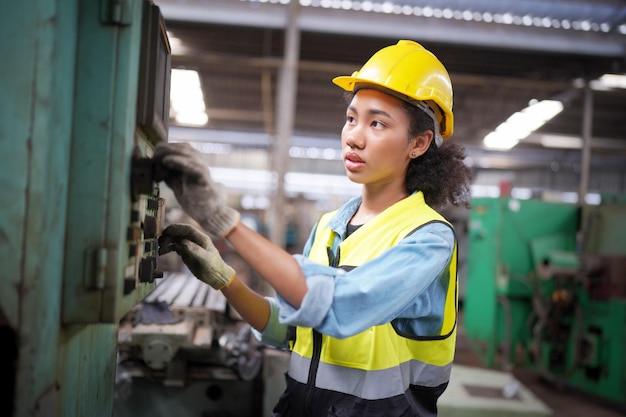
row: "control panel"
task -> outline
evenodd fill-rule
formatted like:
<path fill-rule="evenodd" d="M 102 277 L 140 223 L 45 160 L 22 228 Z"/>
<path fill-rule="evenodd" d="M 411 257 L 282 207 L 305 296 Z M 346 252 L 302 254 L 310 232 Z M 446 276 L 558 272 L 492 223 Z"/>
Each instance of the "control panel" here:
<path fill-rule="evenodd" d="M 152 160 L 148 157 L 142 157 L 138 152 L 132 157 L 131 170 L 131 185 L 132 201 L 127 232 L 128 256 L 129 262 L 124 271 L 124 279 L 123 294 L 127 295 L 133 291 L 142 283 L 152 283 L 157 278 L 162 278 L 163 274 L 158 268 L 157 262 L 158 256 L 158 237 L 161 233 L 164 222 L 164 201 L 160 196 L 160 190 L 153 180 L 152 169 Z"/>
<path fill-rule="evenodd" d="M 158 263 L 158 239 L 164 223 L 164 201 L 161 197 L 159 186 L 154 180 L 152 157 L 157 144 L 168 141 L 169 102 L 171 63 L 171 52 L 164 20 L 158 6 L 148 0 L 127 2 L 115 13 L 106 8 L 101 9 L 97 2 L 86 2 L 80 10 L 82 22 L 93 22 L 92 16 L 101 16 L 97 24 L 80 24 L 78 36 L 74 120 L 69 181 L 68 224 L 66 235 L 62 317 L 64 324 L 85 323 L 115 323 L 154 289 L 158 278 L 162 277 Z"/>

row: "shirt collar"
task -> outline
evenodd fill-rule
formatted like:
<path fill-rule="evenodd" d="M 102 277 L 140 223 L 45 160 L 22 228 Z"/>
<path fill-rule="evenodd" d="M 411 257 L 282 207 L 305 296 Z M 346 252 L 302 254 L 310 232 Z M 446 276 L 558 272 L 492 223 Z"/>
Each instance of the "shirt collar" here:
<path fill-rule="evenodd" d="M 341 206 L 330 220 L 328 226 L 332 230 L 340 236 L 345 236 L 347 225 L 356 212 L 362 201 L 362 196 L 358 196 L 352 198 Z"/>

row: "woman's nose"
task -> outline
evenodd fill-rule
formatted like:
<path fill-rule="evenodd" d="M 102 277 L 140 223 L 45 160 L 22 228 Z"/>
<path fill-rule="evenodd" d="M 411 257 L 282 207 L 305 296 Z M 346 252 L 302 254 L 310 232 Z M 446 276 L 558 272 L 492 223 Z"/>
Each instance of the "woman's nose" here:
<path fill-rule="evenodd" d="M 351 148 L 363 149 L 364 144 L 363 136 L 359 133 L 359 129 L 356 127 L 352 127 L 346 134 L 346 145 Z"/>

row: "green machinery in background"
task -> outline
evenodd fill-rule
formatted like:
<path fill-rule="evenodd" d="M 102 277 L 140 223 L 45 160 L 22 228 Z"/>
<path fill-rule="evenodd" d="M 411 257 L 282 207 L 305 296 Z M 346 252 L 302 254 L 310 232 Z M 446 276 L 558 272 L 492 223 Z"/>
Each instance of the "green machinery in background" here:
<path fill-rule="evenodd" d="M 533 370 L 553 383 L 573 388 L 620 405 L 626 405 L 626 267 L 626 204 L 617 202 L 581 206 L 537 200 L 521 200 L 510 198 L 474 198 L 469 216 L 467 277 L 463 310 L 464 327 L 470 344 L 487 366 L 500 366 L 504 368 L 525 367 Z"/>
<path fill-rule="evenodd" d="M 108 417 L 112 414 L 115 389 L 118 320 L 155 288 L 160 273 L 157 264 L 157 241 L 162 223 L 163 206 L 159 188 L 153 180 L 150 156 L 157 142 L 166 141 L 169 110 L 170 50 L 164 22 L 158 7 L 148 0 L 102 0 L 88 1 L 30 0 L 4 3 L 0 15 L 0 47 L 3 64 L 0 69 L 0 214 L 0 335 L 4 353 L 0 359 L 0 415 L 8 417 L 58 416 L 67 417 Z"/>

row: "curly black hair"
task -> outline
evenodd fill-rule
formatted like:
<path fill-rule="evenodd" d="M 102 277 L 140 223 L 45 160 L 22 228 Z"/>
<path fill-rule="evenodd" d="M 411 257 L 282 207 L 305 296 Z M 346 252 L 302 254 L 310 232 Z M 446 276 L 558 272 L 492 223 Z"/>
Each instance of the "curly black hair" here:
<path fill-rule="evenodd" d="M 465 148 L 446 139 L 438 148 L 434 139 L 425 153 L 411 161 L 408 167 L 405 179 L 405 186 L 408 193 L 412 193 L 416 191 L 422 191 L 427 204 L 434 208 L 440 208 L 448 204 L 470 208 L 472 170 L 463 162 L 466 157 Z M 410 121 L 408 132 L 409 140 L 427 130 L 434 131 L 434 120 L 421 109 L 403 100 L 403 110 L 408 114 Z"/>

